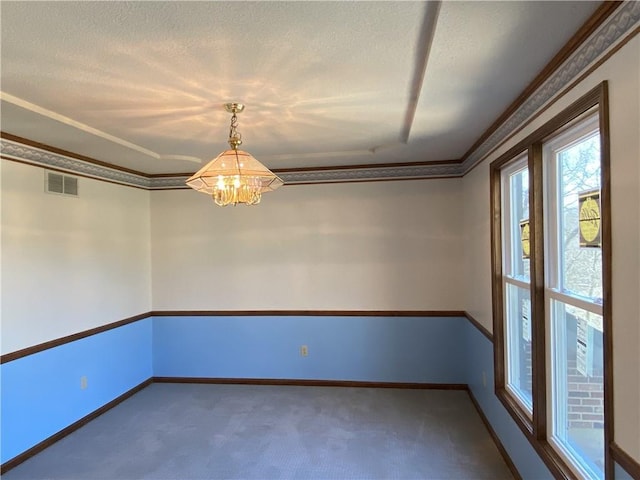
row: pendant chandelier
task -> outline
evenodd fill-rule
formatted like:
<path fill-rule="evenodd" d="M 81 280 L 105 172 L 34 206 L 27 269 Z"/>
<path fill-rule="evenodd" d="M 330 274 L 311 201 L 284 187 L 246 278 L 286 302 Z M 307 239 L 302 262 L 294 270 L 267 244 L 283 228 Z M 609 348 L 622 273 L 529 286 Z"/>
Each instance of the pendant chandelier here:
<path fill-rule="evenodd" d="M 231 148 L 223 152 L 188 179 L 185 184 L 197 191 L 211 195 L 216 204 L 220 206 L 235 205 L 242 203 L 248 205 L 255 205 L 260 202 L 262 193 L 272 191 L 283 185 L 283 181 L 250 154 L 238 149 L 242 142 L 242 136 L 237 130 L 237 115 L 244 110 L 244 105 L 237 103 L 227 103 L 224 108 L 232 115 L 228 142 Z"/>

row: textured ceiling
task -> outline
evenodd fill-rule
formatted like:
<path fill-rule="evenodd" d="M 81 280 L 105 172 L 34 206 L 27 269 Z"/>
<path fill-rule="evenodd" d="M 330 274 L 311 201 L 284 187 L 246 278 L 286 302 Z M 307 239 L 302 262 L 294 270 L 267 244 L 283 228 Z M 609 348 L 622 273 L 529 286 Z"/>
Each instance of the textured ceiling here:
<path fill-rule="evenodd" d="M 598 7 L 598 2 L 228 2 L 14 2 L 0 1 L 2 51 L 1 56 L 1 131 L 150 174 L 194 171 L 225 148 L 230 118 L 221 105 L 234 100 L 248 105 L 238 120 L 245 143 L 243 147 L 271 168 L 311 167 L 373 163 L 438 161 L 460 158 Z"/>

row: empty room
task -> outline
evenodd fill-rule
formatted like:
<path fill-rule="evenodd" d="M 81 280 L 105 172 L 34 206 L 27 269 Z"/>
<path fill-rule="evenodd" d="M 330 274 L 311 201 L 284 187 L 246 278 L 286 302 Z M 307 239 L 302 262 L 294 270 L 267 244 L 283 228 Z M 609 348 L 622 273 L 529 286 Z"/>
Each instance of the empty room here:
<path fill-rule="evenodd" d="M 437 480 L 494 479 L 640 480 L 640 2 L 556 1 L 311 1 L 1 1 L 0 6 L 0 383 L 0 472 L 6 480 L 371 479 Z"/>

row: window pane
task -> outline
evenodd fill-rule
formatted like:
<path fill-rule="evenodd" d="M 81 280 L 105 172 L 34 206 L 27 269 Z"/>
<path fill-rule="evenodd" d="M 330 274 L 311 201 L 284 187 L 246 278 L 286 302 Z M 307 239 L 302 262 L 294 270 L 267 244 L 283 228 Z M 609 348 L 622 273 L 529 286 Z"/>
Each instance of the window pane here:
<path fill-rule="evenodd" d="M 509 194 L 510 204 L 509 209 L 511 214 L 509 235 L 511 246 L 511 267 L 507 273 L 513 277 L 525 281 L 529 281 L 530 273 L 529 222 L 529 180 L 528 169 L 525 167 L 509 176 Z"/>
<path fill-rule="evenodd" d="M 531 329 L 531 306 L 529 290 L 507 283 L 506 288 L 506 310 L 505 315 L 506 319 L 507 375 L 507 384 L 513 393 L 515 393 L 529 411 L 532 411 L 532 384 Z"/>
<path fill-rule="evenodd" d="M 600 224 L 599 193 L 601 180 L 600 175 L 600 136 L 596 133 L 563 150 L 559 151 L 557 155 L 560 189 L 558 203 L 560 209 L 559 228 L 561 274 L 559 280 L 561 290 L 567 293 L 586 297 L 598 303 L 602 303 L 602 254 L 597 242 Z M 583 229 L 581 236 L 580 231 L 581 223 Z"/>
<path fill-rule="evenodd" d="M 603 388 L 603 337 L 601 316 L 556 300 L 551 301 L 552 330 L 555 340 L 552 346 L 553 376 L 553 430 L 552 435 L 555 441 L 561 445 L 567 454 L 593 478 L 604 478 L 604 417 Z"/>

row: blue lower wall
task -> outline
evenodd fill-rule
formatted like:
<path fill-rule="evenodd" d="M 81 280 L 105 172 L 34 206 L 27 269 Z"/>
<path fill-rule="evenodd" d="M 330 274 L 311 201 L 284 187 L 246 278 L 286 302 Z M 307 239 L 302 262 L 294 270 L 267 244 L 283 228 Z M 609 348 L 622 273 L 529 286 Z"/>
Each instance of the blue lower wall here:
<path fill-rule="evenodd" d="M 553 479 L 552 475 L 502 404 L 494 392 L 494 376 L 493 343 L 468 321 L 465 333 L 467 376 L 465 380 L 487 419 L 500 439 L 505 449 L 523 478 L 534 480 Z M 486 379 L 486 386 L 483 382 L 483 371 Z"/>
<path fill-rule="evenodd" d="M 138 385 L 152 376 L 151 333 L 152 319 L 146 319 L 5 363 L 0 366 L 1 384 L 1 425 L 0 430 L 1 464 L 20 454 Z M 81 389 L 80 378 L 87 376 L 87 389 Z"/>
<path fill-rule="evenodd" d="M 552 476 L 493 392 L 493 344 L 464 317 L 407 317 L 245 316 L 237 317 L 177 316 L 149 318 L 12 361 L 0 366 L 2 400 L 1 407 L 1 464 L 8 461 L 153 376 L 243 378 L 338 380 L 467 384 L 524 479 L 541 480 Z M 615 478 L 632 478 L 617 465 Z M 309 355 L 301 358 L 299 351 L 301 345 L 308 345 Z M 88 378 L 88 388 L 80 389 L 81 376 Z"/>
<path fill-rule="evenodd" d="M 634 480 L 632 476 L 625 470 L 619 465 L 616 462 L 615 467 L 614 474 L 614 478 L 617 480 Z"/>
<path fill-rule="evenodd" d="M 213 317 L 155 317 L 153 327 L 153 367 L 155 376 L 243 378 L 344 380 L 391 382 L 465 383 L 466 364 L 464 346 L 461 340 L 468 320 L 458 317 L 399 317 L 265 316 Z M 299 351 L 301 345 L 308 345 L 308 357 L 301 357 Z"/>

